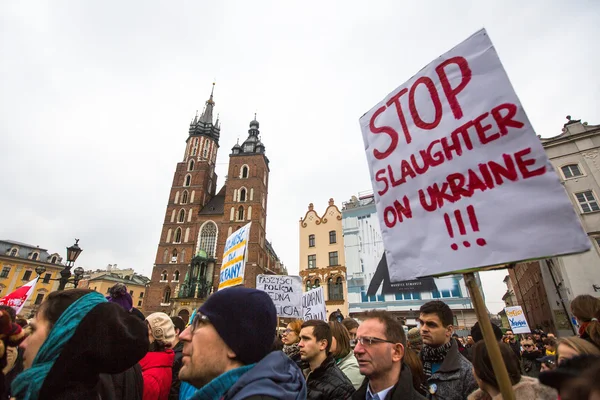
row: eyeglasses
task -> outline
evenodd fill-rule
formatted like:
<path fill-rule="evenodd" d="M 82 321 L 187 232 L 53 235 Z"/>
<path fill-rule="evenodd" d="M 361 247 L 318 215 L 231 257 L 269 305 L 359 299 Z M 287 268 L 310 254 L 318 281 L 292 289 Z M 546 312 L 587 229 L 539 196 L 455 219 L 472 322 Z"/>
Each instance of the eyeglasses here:
<path fill-rule="evenodd" d="M 285 329 L 283 332 L 284 334 L 288 334 L 292 332 L 293 330 L 289 328 Z"/>
<path fill-rule="evenodd" d="M 533 345 L 528 344 L 524 344 L 523 347 L 528 348 L 533 347 Z"/>
<path fill-rule="evenodd" d="M 370 346 L 374 344 L 381 343 L 385 343 L 396 344 L 396 343 L 391 341 L 374 337 L 368 337 L 364 336 L 366 337 L 357 337 L 356 339 L 356 343 L 360 343 L 363 346 Z"/>
<path fill-rule="evenodd" d="M 206 316 L 200 313 L 196 313 L 196 314 L 193 321 L 192 322 L 192 333 L 195 332 L 199 325 L 205 324 L 209 324 L 210 322 L 209 318 Z"/>

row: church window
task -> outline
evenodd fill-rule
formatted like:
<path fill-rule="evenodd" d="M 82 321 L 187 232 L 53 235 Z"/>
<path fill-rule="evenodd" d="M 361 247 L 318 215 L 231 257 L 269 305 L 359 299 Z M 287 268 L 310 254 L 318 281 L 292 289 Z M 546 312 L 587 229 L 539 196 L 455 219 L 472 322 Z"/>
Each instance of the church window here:
<path fill-rule="evenodd" d="M 186 252 L 185 249 L 181 251 L 180 258 L 180 262 L 183 263 L 185 262 L 185 256 Z"/>
<path fill-rule="evenodd" d="M 177 228 L 175 235 L 174 242 L 175 243 L 181 243 L 181 240 L 182 232 L 181 228 Z"/>
<path fill-rule="evenodd" d="M 190 229 L 191 228 L 187 227 L 185 232 L 184 241 L 185 242 L 187 243 L 189 239 Z"/>
<path fill-rule="evenodd" d="M 233 201 L 237 201 L 238 200 L 237 197 L 238 192 L 237 189 L 234 189 L 233 196 Z"/>
<path fill-rule="evenodd" d="M 265 186 L 267 183 L 267 172 L 265 169 L 264 174 L 263 180 Z"/>
<path fill-rule="evenodd" d="M 190 203 L 194 203 L 195 192 L 193 189 L 191 195 Z"/>
<path fill-rule="evenodd" d="M 251 220 L 252 216 L 252 206 L 250 206 L 248 207 L 247 218 L 249 220 Z"/>
<path fill-rule="evenodd" d="M 244 210 L 243 206 L 240 206 L 238 209 L 238 221 L 243 221 L 244 219 Z"/>
<path fill-rule="evenodd" d="M 230 214 L 230 221 L 233 221 L 235 217 L 235 208 L 233 207 L 231 207 Z"/>
<path fill-rule="evenodd" d="M 169 303 L 171 298 L 171 291 L 169 287 L 168 287 L 165 289 L 163 303 Z"/>
<path fill-rule="evenodd" d="M 182 193 L 181 204 L 187 204 L 188 200 L 188 194 L 187 190 L 184 190 L 183 195 Z"/>
<path fill-rule="evenodd" d="M 200 240 L 199 249 L 205 251 L 209 257 L 215 257 L 215 251 L 217 235 L 217 227 L 212 221 L 208 221 L 202 228 L 200 234 Z"/>
<path fill-rule="evenodd" d="M 188 214 L 188 222 L 191 222 L 193 214 L 193 210 L 194 209 L 190 208 Z"/>
<path fill-rule="evenodd" d="M 173 281 L 178 282 L 179 280 L 179 276 L 180 274 L 178 270 L 177 269 L 174 273 L 173 277 Z"/>
<path fill-rule="evenodd" d="M 244 188 L 243 187 L 240 191 L 239 201 L 244 202 L 246 201 L 246 189 Z"/>
<path fill-rule="evenodd" d="M 167 281 L 168 277 L 167 276 L 167 271 L 165 270 L 163 270 L 161 274 L 161 281 Z"/>
<path fill-rule="evenodd" d="M 181 223 L 185 222 L 185 210 L 183 209 L 181 209 L 179 213 L 178 222 Z"/>
<path fill-rule="evenodd" d="M 193 147 L 192 152 L 192 156 L 195 156 L 197 153 L 197 148 L 195 147 Z"/>
<path fill-rule="evenodd" d="M 166 242 L 170 242 L 172 233 L 172 229 L 169 229 L 167 233 Z"/>
<path fill-rule="evenodd" d="M 252 201 L 253 201 L 254 188 L 251 188 L 250 191 L 250 195 L 249 200 Z"/>
<path fill-rule="evenodd" d="M 193 171 L 194 167 L 194 160 L 190 160 L 188 166 L 188 171 Z"/>
<path fill-rule="evenodd" d="M 204 144 L 203 157 L 206 158 L 208 157 L 209 146 L 209 142 L 207 139 Z"/>
<path fill-rule="evenodd" d="M 174 203 L 177 204 L 179 200 L 179 191 L 177 191 L 175 196 Z"/>
<path fill-rule="evenodd" d="M 167 263 L 168 259 L 168 250 L 165 250 L 163 256 L 163 263 Z"/>
<path fill-rule="evenodd" d="M 184 186 L 189 187 L 191 183 L 191 175 L 188 174 L 185 179 Z"/>
<path fill-rule="evenodd" d="M 249 169 L 247 165 L 243 165 L 241 171 L 241 178 L 246 179 L 244 178 L 248 178 L 248 175 Z"/>

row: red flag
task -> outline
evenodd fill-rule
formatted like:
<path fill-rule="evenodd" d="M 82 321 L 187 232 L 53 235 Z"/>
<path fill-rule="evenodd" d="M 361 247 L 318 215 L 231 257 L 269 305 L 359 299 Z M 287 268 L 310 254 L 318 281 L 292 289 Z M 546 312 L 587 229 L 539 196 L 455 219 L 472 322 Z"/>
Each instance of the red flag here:
<path fill-rule="evenodd" d="M 13 308 L 17 314 L 20 313 L 24 305 L 31 295 L 33 291 L 39 277 L 37 277 L 31 281 L 0 299 L 0 304 L 9 306 Z"/>

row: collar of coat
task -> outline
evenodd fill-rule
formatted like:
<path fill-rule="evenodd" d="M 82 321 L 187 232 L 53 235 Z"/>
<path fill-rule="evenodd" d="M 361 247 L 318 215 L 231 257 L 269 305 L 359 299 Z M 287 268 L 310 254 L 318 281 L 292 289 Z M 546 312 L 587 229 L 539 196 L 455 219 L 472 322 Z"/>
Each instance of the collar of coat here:
<path fill-rule="evenodd" d="M 461 366 L 460 359 L 461 356 L 456 345 L 456 341 L 451 339 L 452 344 L 445 357 L 439 369 L 435 374 L 440 373 L 445 373 L 460 370 Z"/>
<path fill-rule="evenodd" d="M 386 399 L 425 399 L 417 393 L 413 386 L 412 374 L 407 365 L 403 363 L 402 366 L 399 380 L 389 392 L 386 396 Z M 352 397 L 352 399 L 365 399 L 369 382 L 366 378 L 360 388 L 359 388 Z"/>

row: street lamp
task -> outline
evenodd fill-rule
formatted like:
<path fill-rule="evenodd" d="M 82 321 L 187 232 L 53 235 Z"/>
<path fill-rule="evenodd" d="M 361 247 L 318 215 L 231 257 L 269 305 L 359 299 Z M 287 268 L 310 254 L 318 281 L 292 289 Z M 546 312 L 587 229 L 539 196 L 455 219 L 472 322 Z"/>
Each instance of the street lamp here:
<path fill-rule="evenodd" d="M 64 269 L 60 273 L 61 277 L 58 279 L 48 279 L 51 280 L 56 280 L 60 281 L 58 289 L 59 291 L 64 290 L 67 283 L 68 283 L 71 276 L 71 269 L 74 263 L 80 254 L 83 250 L 78 246 L 79 239 L 75 239 L 75 244 L 67 248 L 67 261 Z M 81 267 L 76 267 L 73 272 L 74 275 L 73 280 L 75 287 L 77 287 L 78 283 L 84 275 L 84 269 Z M 46 269 L 44 266 L 39 266 L 35 268 L 35 271 L 38 275 L 38 277 L 45 273 Z"/>

